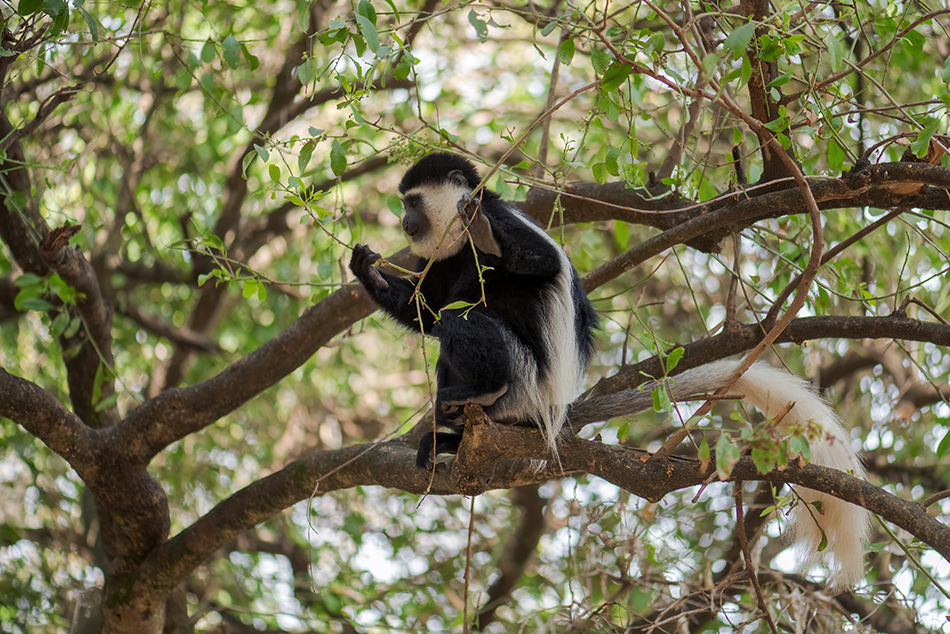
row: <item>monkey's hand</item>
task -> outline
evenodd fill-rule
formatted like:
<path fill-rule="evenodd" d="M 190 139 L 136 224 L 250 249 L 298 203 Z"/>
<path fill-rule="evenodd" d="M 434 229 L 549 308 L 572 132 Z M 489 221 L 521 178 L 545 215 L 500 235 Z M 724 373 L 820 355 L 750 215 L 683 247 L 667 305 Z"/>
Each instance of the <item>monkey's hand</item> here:
<path fill-rule="evenodd" d="M 375 289 L 380 290 L 388 289 L 389 285 L 380 272 L 374 265 L 381 259 L 381 255 L 373 251 L 366 245 L 358 244 L 354 247 L 349 266 L 351 271 L 362 284 L 369 290 Z"/>
<path fill-rule="evenodd" d="M 463 225 L 469 234 L 475 246 L 483 252 L 498 257 L 502 257 L 502 251 L 493 234 L 491 224 L 484 212 L 481 212 L 479 199 L 473 198 L 466 192 L 457 203 L 457 211 Z"/>
<path fill-rule="evenodd" d="M 479 208 L 479 202 L 477 199 L 473 199 L 469 193 L 464 193 L 457 204 L 457 211 L 465 227 L 469 227 L 473 217 L 477 212 Z"/>

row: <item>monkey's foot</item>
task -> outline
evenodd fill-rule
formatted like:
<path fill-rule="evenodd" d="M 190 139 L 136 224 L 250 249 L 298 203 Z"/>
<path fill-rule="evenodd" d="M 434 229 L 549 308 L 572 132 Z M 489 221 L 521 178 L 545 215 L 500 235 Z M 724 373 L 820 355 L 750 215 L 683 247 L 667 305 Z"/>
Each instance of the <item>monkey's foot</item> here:
<path fill-rule="evenodd" d="M 472 403 L 487 407 L 493 404 L 508 391 L 509 387 L 507 384 L 496 391 L 482 394 L 469 398 L 457 400 L 446 400 L 440 401 L 440 409 L 445 413 L 452 411 L 457 411 L 467 404 Z"/>

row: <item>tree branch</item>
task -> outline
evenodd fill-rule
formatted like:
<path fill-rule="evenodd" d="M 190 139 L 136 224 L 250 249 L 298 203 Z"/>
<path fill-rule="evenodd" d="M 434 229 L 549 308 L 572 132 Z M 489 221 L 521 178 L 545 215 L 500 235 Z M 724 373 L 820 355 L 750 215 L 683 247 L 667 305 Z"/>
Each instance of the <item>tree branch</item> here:
<path fill-rule="evenodd" d="M 799 318 L 794 320 L 776 342 L 801 344 L 810 340 L 837 338 L 861 340 L 866 339 L 899 339 L 934 343 L 938 345 L 950 346 L 950 327 L 943 324 L 919 321 L 900 314 L 881 317 L 849 317 L 827 316 Z M 679 372 L 751 349 L 760 341 L 763 335 L 761 326 L 757 323 L 732 325 L 719 335 L 684 345 L 685 354 L 675 370 Z M 598 382 L 589 392 L 597 394 L 608 394 L 635 387 L 652 377 L 664 376 L 660 358 L 654 356 L 641 362 L 621 367 L 617 373 Z"/>
<path fill-rule="evenodd" d="M 69 246 L 68 241 L 79 230 L 79 226 L 67 225 L 49 232 L 40 244 L 40 253 L 44 263 L 79 293 L 76 305 L 84 327 L 74 341 L 64 341 L 64 356 L 67 369 L 70 395 L 75 411 L 89 425 L 99 428 L 111 425 L 118 419 L 114 406 L 100 407 L 111 397 L 115 395 L 114 381 L 111 377 L 114 366 L 111 331 L 113 311 L 103 298 L 94 269 L 78 249 Z M 100 364 L 104 364 L 104 371 L 99 370 Z M 98 389 L 98 398 L 93 397 Z"/>
<path fill-rule="evenodd" d="M 434 473 L 414 467 L 415 450 L 399 440 L 318 452 L 248 486 L 222 502 L 188 528 L 151 552 L 130 580 L 129 593 L 144 602 L 139 606 L 156 605 L 175 584 L 208 556 L 244 531 L 307 497 L 354 486 L 376 485 L 403 491 L 433 495 L 476 494 L 492 489 L 507 488 L 581 472 L 595 475 L 653 503 L 669 493 L 708 482 L 716 476 L 715 460 L 702 461 L 677 457 L 647 460 L 649 452 L 563 436 L 559 440 L 560 467 L 552 461 L 541 471 L 531 466 L 530 459 L 549 459 L 547 445 L 537 429 L 494 424 L 483 416 L 470 416 L 471 406 L 466 406 L 468 421 L 459 454 L 449 469 Z M 865 481 L 828 467 L 791 464 L 765 474 L 758 473 L 749 455 L 737 462 L 728 481 L 761 481 L 796 484 L 834 496 L 866 508 L 913 534 L 950 561 L 950 528 L 930 516 L 920 504 L 901 499 Z"/>
<path fill-rule="evenodd" d="M 94 467 L 97 432 L 88 427 L 53 395 L 30 381 L 11 375 L 0 367 L 0 416 L 8 418 L 21 426 L 45 444 L 55 453 L 60 456 L 82 477 Z"/>

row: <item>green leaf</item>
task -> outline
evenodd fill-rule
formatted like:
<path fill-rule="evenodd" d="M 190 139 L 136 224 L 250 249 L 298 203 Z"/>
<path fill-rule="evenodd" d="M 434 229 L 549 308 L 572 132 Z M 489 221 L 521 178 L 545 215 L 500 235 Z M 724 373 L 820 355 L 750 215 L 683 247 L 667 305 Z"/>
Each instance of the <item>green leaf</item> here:
<path fill-rule="evenodd" d="M 310 59 L 306 59 L 297 69 L 297 75 L 298 79 L 303 86 L 309 86 L 316 78 L 316 73 L 314 69 L 313 61 Z"/>
<path fill-rule="evenodd" d="M 659 412 L 669 411 L 672 405 L 670 399 L 669 393 L 665 384 L 661 382 L 651 392 L 654 411 Z"/>
<path fill-rule="evenodd" d="M 115 393 L 104 399 L 97 401 L 94 408 L 96 412 L 100 412 L 116 403 L 119 395 Z"/>
<path fill-rule="evenodd" d="M 310 139 L 302 145 L 298 158 L 298 169 L 301 174 L 305 173 L 311 159 L 316 144 L 316 140 Z"/>
<path fill-rule="evenodd" d="M 393 214 L 397 216 L 401 216 L 403 212 L 403 208 L 401 199 L 397 195 L 393 194 L 387 198 L 387 207 Z"/>
<path fill-rule="evenodd" d="M 617 430 L 618 441 L 623 442 L 629 437 L 630 429 L 630 421 L 625 421 Z"/>
<path fill-rule="evenodd" d="M 281 171 L 279 166 L 275 164 L 269 164 L 268 169 L 269 175 L 272 181 L 276 183 L 280 182 Z"/>
<path fill-rule="evenodd" d="M 936 450 L 936 454 L 938 458 L 942 458 L 950 455 L 950 431 L 948 431 L 938 445 Z"/>
<path fill-rule="evenodd" d="M 673 371 L 685 354 L 685 348 L 680 346 L 673 349 L 669 354 L 666 361 L 666 369 L 668 373 Z"/>
<path fill-rule="evenodd" d="M 764 474 L 768 473 L 774 469 L 777 463 L 778 455 L 774 448 L 753 448 L 750 454 L 753 462 L 757 470 L 760 474 Z"/>
<path fill-rule="evenodd" d="M 591 49 L 591 63 L 594 70 L 598 75 L 602 75 L 609 66 L 612 61 L 610 55 L 598 49 Z"/>
<path fill-rule="evenodd" d="M 925 128 L 919 132 L 917 138 L 911 145 L 911 150 L 918 158 L 922 158 L 927 155 L 932 137 L 936 132 L 939 126 L 940 120 L 936 118 L 931 118 Z"/>
<path fill-rule="evenodd" d="M 38 12 L 42 10 L 44 6 L 44 0 L 20 0 L 18 7 L 18 13 L 23 16 L 27 16 Z"/>
<path fill-rule="evenodd" d="M 608 173 L 614 176 L 619 176 L 619 160 L 621 153 L 621 148 L 611 148 L 607 153 L 605 157 L 605 168 L 607 169 Z"/>
<path fill-rule="evenodd" d="M 542 36 L 547 36 L 555 30 L 558 26 L 558 21 L 551 21 L 542 28 L 541 33 Z"/>
<path fill-rule="evenodd" d="M 701 440 L 700 444 L 698 448 L 698 456 L 700 460 L 707 461 L 711 458 L 711 449 L 705 436 L 703 436 Z"/>
<path fill-rule="evenodd" d="M 841 171 L 844 165 L 845 153 L 843 149 L 837 141 L 833 138 L 829 140 L 828 146 L 827 157 L 829 169 L 836 172 Z"/>
<path fill-rule="evenodd" d="M 79 316 L 75 316 L 70 320 L 69 325 L 63 333 L 63 337 L 69 339 L 73 338 L 78 332 L 82 325 L 82 321 Z"/>
<path fill-rule="evenodd" d="M 222 41 L 223 54 L 225 61 L 233 70 L 239 66 L 241 59 L 241 45 L 231 34 Z"/>
<path fill-rule="evenodd" d="M 355 18 L 360 30 L 365 39 L 366 44 L 371 51 L 375 53 L 379 50 L 380 44 L 377 30 L 374 24 L 369 19 L 362 15 L 356 14 Z"/>
<path fill-rule="evenodd" d="M 746 48 L 748 48 L 750 42 L 755 33 L 756 25 L 752 22 L 748 22 L 740 26 L 727 36 L 723 43 L 723 48 L 731 52 L 735 58 L 743 55 Z"/>
<path fill-rule="evenodd" d="M 627 79 L 631 72 L 631 68 L 624 64 L 615 61 L 607 68 L 603 75 L 601 82 L 601 91 L 605 93 L 617 90 Z"/>
<path fill-rule="evenodd" d="M 702 64 L 703 76 L 707 78 L 711 78 L 715 75 L 721 56 L 719 53 L 713 53 L 704 56 L 702 59 Z"/>
<path fill-rule="evenodd" d="M 258 294 L 258 288 L 259 282 L 255 279 L 248 279 L 243 281 L 242 288 L 242 294 L 245 299 L 252 297 Z"/>
<path fill-rule="evenodd" d="M 733 443 L 731 438 L 726 434 L 721 434 L 716 445 L 716 466 L 718 475 L 721 479 L 726 480 L 731 476 L 732 469 L 741 457 L 741 450 Z"/>
<path fill-rule="evenodd" d="M 94 42 L 99 42 L 99 25 L 96 19 L 86 10 L 80 7 L 79 10 L 81 15 L 89 28 L 90 34 Z"/>
<path fill-rule="evenodd" d="M 91 398 L 93 404 L 98 403 L 101 397 L 101 391 L 102 385 L 105 379 L 105 364 L 99 363 L 95 372 Z"/>
<path fill-rule="evenodd" d="M 17 277 L 14 282 L 15 286 L 21 289 L 43 285 L 46 279 L 33 273 L 25 273 Z"/>
<path fill-rule="evenodd" d="M 440 311 L 449 310 L 454 310 L 468 308 L 474 306 L 475 304 L 469 302 L 461 301 L 457 301 L 449 304 L 443 307 Z"/>
<path fill-rule="evenodd" d="M 201 61 L 205 63 L 210 63 L 216 58 L 217 52 L 216 46 L 213 40 L 209 38 L 202 47 L 201 54 Z"/>
<path fill-rule="evenodd" d="M 789 439 L 789 450 L 793 458 L 794 457 L 801 456 L 807 461 L 811 460 L 810 444 L 807 438 L 803 436 L 794 436 Z"/>
<path fill-rule="evenodd" d="M 397 8 L 393 0 L 386 0 L 387 3 L 391 8 L 393 12 L 395 20 L 398 23 L 400 20 L 399 13 Z"/>
<path fill-rule="evenodd" d="M 377 14 L 372 4 L 367 0 L 360 0 L 357 10 L 357 14 L 367 19 L 373 26 L 377 25 Z"/>
<path fill-rule="evenodd" d="M 399 56 L 397 61 L 393 68 L 393 77 L 398 81 L 404 80 L 408 78 L 417 60 L 407 51 L 403 51 Z"/>
<path fill-rule="evenodd" d="M 245 59 L 248 60 L 249 64 L 251 70 L 255 70 L 259 67 L 260 63 L 259 58 L 251 53 L 247 47 L 245 43 L 241 42 L 240 45 L 242 53 Z"/>
<path fill-rule="evenodd" d="M 249 152 L 243 157 L 242 163 L 242 174 L 245 179 L 247 178 L 247 172 L 248 168 L 253 161 L 258 155 L 257 153 Z"/>
<path fill-rule="evenodd" d="M 70 316 L 67 311 L 63 311 L 56 315 L 56 316 L 53 320 L 50 327 L 50 334 L 54 337 L 59 337 L 66 329 L 70 321 Z"/>
<path fill-rule="evenodd" d="M 14 301 L 14 307 L 18 310 L 23 312 L 30 311 L 47 311 L 53 309 L 54 307 L 51 303 L 46 300 L 39 297 L 31 296 L 22 296 L 22 293 L 17 295 Z"/>
<path fill-rule="evenodd" d="M 842 44 L 835 36 L 834 32 L 829 32 L 825 39 L 825 43 L 828 53 L 829 59 L 829 63 L 833 72 L 839 72 L 842 67 L 842 60 L 844 56 L 844 50 Z"/>
<path fill-rule="evenodd" d="M 748 57 L 743 57 L 742 62 L 740 66 L 739 81 L 739 85 L 742 86 L 747 85 L 750 79 L 751 79 L 752 71 L 751 63 Z"/>
<path fill-rule="evenodd" d="M 50 35 L 56 37 L 67 31 L 70 17 L 69 11 L 64 9 L 57 12 L 47 8 L 47 13 L 52 17 L 52 27 L 50 30 Z"/>
<path fill-rule="evenodd" d="M 487 24 L 479 18 L 479 17 L 473 8 L 468 15 L 468 21 L 475 29 L 479 41 L 483 43 L 487 41 L 488 37 L 488 31 Z"/>
<path fill-rule="evenodd" d="M 345 151 L 342 145 L 336 140 L 334 140 L 331 145 L 330 158 L 331 169 L 335 176 L 339 176 L 343 174 L 346 168 L 347 164 Z"/>
<path fill-rule="evenodd" d="M 561 64 L 567 66 L 571 64 L 575 51 L 575 45 L 572 37 L 567 37 L 560 45 L 558 51 L 558 59 Z"/>

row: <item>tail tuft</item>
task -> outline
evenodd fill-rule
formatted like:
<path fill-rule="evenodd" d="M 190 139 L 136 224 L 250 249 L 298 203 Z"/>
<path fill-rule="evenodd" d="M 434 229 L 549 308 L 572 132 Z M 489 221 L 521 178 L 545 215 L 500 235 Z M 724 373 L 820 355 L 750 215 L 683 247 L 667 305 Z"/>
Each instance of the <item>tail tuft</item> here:
<path fill-rule="evenodd" d="M 732 388 L 770 418 L 775 418 L 791 403 L 796 404 L 782 419 L 782 428 L 813 425 L 821 429 L 820 437 L 810 442 L 811 463 L 842 470 L 860 479 L 866 478 L 866 472 L 852 446 L 850 437 L 833 409 L 801 378 L 758 361 L 751 366 Z M 791 513 L 789 533 L 803 555 L 802 571 L 806 572 L 822 563 L 830 570 L 829 585 L 833 588 L 845 588 L 853 585 L 864 576 L 864 555 L 869 529 L 869 514 L 866 509 L 826 494 L 802 487 L 794 487 L 801 501 Z M 684 374 L 677 382 L 686 379 L 683 383 L 705 382 L 712 377 L 720 378 L 720 387 L 739 365 L 740 360 L 725 360 L 702 366 Z M 828 547 L 819 552 L 824 537 Z"/>

